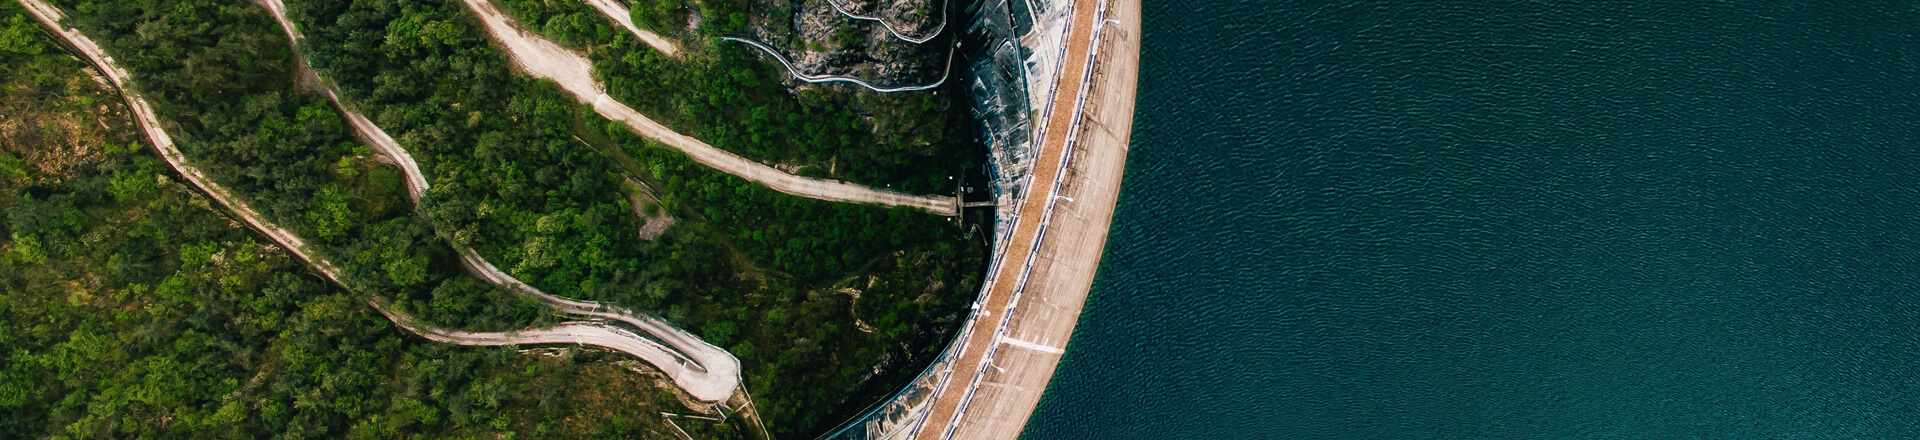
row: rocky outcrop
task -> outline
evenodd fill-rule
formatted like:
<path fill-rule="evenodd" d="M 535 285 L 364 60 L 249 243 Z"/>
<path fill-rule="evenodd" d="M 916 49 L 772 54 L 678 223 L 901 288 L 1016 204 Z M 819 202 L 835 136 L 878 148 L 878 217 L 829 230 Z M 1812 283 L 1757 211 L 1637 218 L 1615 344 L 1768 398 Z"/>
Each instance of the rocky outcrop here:
<path fill-rule="evenodd" d="M 841 76 L 857 79 L 875 89 L 909 89 L 938 83 L 947 77 L 952 67 L 953 40 L 944 34 L 944 14 L 936 10 L 921 10 L 946 6 L 939 0 L 868 0 L 864 3 L 853 0 L 762 0 L 753 5 L 754 12 L 741 38 L 756 41 L 778 53 L 801 78 Z M 861 19 L 843 13 L 835 7 L 859 6 L 862 12 L 877 13 L 877 19 Z M 902 35 L 922 41 L 903 39 Z"/>
<path fill-rule="evenodd" d="M 946 9 L 945 0 L 826 0 L 841 14 L 852 18 L 879 22 L 898 38 L 917 43 L 924 42 L 943 32 L 950 10 Z"/>

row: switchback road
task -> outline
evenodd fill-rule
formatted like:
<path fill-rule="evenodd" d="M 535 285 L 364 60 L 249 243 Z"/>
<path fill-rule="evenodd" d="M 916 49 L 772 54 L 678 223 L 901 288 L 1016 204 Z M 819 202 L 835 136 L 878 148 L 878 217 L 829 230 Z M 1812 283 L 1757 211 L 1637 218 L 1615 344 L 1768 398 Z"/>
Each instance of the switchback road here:
<path fill-rule="evenodd" d="M 465 345 L 572 344 L 600 346 L 639 357 L 664 371 L 688 394 L 698 400 L 716 402 L 730 398 L 739 387 L 740 364 L 730 354 L 656 318 L 602 306 L 597 303 L 570 300 L 545 294 L 498 271 L 469 248 L 460 247 L 463 264 L 482 273 L 487 281 L 534 296 L 564 312 L 588 318 L 621 321 L 645 332 L 660 342 L 603 323 L 568 323 L 552 328 L 500 333 L 473 333 L 434 328 L 396 313 L 375 301 L 376 308 L 403 327 L 435 341 Z M 342 272 L 325 258 L 316 256 L 297 235 L 263 219 L 258 213 L 192 166 L 161 126 L 150 104 L 125 85 L 130 75 L 88 37 L 58 24 L 64 14 L 42 0 L 20 0 L 32 14 L 57 35 L 89 58 L 120 90 L 141 129 L 172 168 L 262 234 L 288 250 L 333 282 L 344 287 Z"/>
<path fill-rule="evenodd" d="M 699 400 L 716 401 L 727 398 L 740 384 L 740 362 L 729 353 L 657 318 L 593 302 L 572 300 L 545 293 L 499 270 L 470 247 L 457 243 L 449 243 L 455 250 L 463 267 L 477 278 L 516 293 L 532 296 L 544 304 L 568 314 L 593 319 L 604 319 L 624 322 L 647 333 L 651 340 L 629 332 L 609 332 L 599 328 L 568 328 L 580 340 L 626 352 L 647 361 L 668 374 L 685 391 Z M 296 49 L 298 75 L 310 81 L 341 109 L 357 136 L 399 164 L 406 175 L 410 194 L 419 213 L 418 204 L 428 184 L 413 158 L 386 133 L 340 99 L 332 83 L 315 73 Z M 499 336 L 459 336 L 482 334 L 443 331 L 434 335 L 420 333 L 430 338 L 439 337 L 446 342 L 467 345 L 496 345 L 500 341 L 523 341 L 527 343 L 548 343 L 536 335 L 553 335 L 559 333 L 528 330 L 514 333 L 518 338 Z M 300 33 L 285 16 L 283 0 L 257 0 L 270 11 L 291 42 L 300 40 Z M 426 328 L 425 324 L 408 321 L 409 328 Z M 623 335 L 636 341 L 618 341 Z M 675 362 L 656 362 L 671 359 Z"/>

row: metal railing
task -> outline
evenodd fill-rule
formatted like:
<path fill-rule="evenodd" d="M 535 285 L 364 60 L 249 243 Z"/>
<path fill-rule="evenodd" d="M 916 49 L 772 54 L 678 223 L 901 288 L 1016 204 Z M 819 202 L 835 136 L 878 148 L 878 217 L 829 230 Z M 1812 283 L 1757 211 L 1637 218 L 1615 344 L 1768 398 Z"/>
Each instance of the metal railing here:
<path fill-rule="evenodd" d="M 731 37 L 722 37 L 722 41 L 730 41 L 742 43 L 760 50 L 774 57 L 791 75 L 804 82 L 815 83 L 843 82 L 860 86 L 879 93 L 888 93 L 929 90 L 942 86 L 951 74 L 955 48 L 949 48 L 946 64 L 942 69 L 942 76 L 936 81 L 930 84 L 889 87 L 878 86 L 848 75 L 811 75 L 802 72 L 792 65 L 788 58 L 779 51 L 763 43 L 745 38 Z"/>

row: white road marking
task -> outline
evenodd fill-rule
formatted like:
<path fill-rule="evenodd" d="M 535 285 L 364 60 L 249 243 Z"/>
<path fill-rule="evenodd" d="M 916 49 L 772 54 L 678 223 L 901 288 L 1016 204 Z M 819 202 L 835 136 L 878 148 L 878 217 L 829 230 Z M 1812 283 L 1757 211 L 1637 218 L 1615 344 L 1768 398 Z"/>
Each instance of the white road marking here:
<path fill-rule="evenodd" d="M 1063 349 L 1055 347 L 1044 345 L 1003 336 L 1000 342 L 1013 346 L 1053 354 L 1060 354 L 1064 353 Z"/>

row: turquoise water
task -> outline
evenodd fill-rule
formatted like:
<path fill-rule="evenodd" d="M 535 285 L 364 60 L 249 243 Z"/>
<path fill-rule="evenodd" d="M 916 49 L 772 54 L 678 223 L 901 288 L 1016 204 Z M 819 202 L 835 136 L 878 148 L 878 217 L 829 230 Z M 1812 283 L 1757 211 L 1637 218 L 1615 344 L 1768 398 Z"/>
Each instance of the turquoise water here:
<path fill-rule="evenodd" d="M 1920 2 L 1624 2 L 1601 5 L 1540 2 L 1383 2 L 1322 4 L 1224 0 L 1205 3 L 1147 2 L 1140 102 L 1122 199 L 1103 266 L 1072 344 L 1025 437 L 1037 439 L 1184 438 L 1426 439 L 1641 438 L 1920 438 L 1920 149 Z"/>

